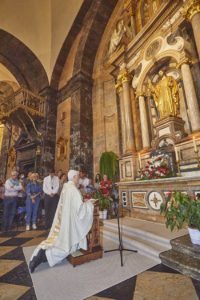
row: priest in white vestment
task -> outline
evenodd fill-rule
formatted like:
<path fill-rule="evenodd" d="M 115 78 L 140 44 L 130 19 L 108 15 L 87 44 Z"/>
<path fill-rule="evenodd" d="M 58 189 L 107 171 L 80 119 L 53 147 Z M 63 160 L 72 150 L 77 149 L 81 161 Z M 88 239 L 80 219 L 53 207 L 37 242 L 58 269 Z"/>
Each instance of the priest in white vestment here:
<path fill-rule="evenodd" d="M 80 192 L 77 187 L 79 180 L 79 172 L 71 169 L 68 173 L 68 182 L 64 184 L 60 197 L 56 212 L 52 226 L 49 234 L 46 240 L 45 240 L 35 249 L 31 258 L 29 266 L 31 273 L 34 272 L 35 268 L 42 262 L 47 261 L 51 267 L 60 262 L 64 259 L 70 254 L 81 248 L 87 251 L 87 241 L 86 237 L 88 233 L 92 226 L 93 220 L 93 212 L 94 206 L 91 201 L 83 202 L 82 196 Z"/>

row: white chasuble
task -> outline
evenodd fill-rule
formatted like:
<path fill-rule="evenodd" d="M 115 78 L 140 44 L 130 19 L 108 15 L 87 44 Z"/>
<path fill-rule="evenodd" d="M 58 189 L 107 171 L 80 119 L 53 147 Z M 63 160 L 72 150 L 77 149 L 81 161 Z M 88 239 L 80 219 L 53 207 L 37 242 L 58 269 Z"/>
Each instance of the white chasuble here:
<path fill-rule="evenodd" d="M 40 249 L 44 249 L 46 254 L 47 259 L 50 266 L 53 266 L 61 261 L 76 250 L 81 248 L 87 251 L 87 241 L 86 236 L 92 226 L 93 220 L 93 213 L 94 205 L 89 201 L 83 203 L 81 194 L 75 185 L 73 181 L 68 181 L 70 182 L 65 183 L 62 190 L 53 223 L 49 234 L 46 240 L 43 241 L 35 250 L 31 258 L 36 255 Z"/>

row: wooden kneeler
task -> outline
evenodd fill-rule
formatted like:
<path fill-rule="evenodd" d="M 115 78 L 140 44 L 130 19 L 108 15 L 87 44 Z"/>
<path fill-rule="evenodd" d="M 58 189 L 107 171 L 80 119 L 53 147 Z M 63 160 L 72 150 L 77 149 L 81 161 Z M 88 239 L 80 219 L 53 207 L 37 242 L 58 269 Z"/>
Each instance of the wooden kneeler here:
<path fill-rule="evenodd" d="M 99 258 L 102 258 L 103 254 L 103 249 L 100 242 L 100 236 L 99 215 L 99 206 L 97 201 L 94 206 L 93 219 L 93 224 L 91 229 L 87 236 L 88 248 L 88 250 L 79 249 L 79 250 L 72 254 L 67 257 L 68 260 L 74 267 L 90 261 L 95 260 Z"/>

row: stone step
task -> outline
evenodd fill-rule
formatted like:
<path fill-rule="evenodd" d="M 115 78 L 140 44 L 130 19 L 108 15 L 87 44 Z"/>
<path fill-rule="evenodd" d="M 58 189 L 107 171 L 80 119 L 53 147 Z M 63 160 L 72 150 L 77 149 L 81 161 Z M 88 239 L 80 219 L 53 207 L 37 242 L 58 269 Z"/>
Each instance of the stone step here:
<path fill-rule="evenodd" d="M 195 279 L 200 281 L 200 260 L 192 257 L 193 256 L 188 256 L 188 255 L 181 252 L 178 252 L 172 249 L 161 253 L 160 256 L 161 262 L 165 265 L 173 269 L 174 269 L 183 274 L 191 277 Z"/>
<path fill-rule="evenodd" d="M 176 237 L 187 233 L 187 231 L 185 230 L 181 230 L 178 232 L 171 232 L 167 229 L 166 228 L 164 224 L 156 223 L 148 221 L 144 221 L 126 217 L 120 219 L 120 223 L 122 231 L 123 233 L 131 235 L 134 239 L 134 237 L 138 237 L 143 240 L 146 241 L 148 240 L 149 242 L 154 241 L 154 243 L 158 244 L 169 249 L 171 248 L 170 240 L 176 238 Z M 105 220 L 104 223 L 104 229 L 112 229 L 117 230 L 117 220 L 115 219 L 113 220 Z"/>
<path fill-rule="evenodd" d="M 139 253 L 143 255 L 147 256 L 155 260 L 159 263 L 160 263 L 160 261 L 159 254 L 164 251 L 168 249 L 169 249 L 169 247 L 165 247 L 151 241 L 142 239 L 138 236 L 132 236 L 129 231 L 128 233 L 123 232 L 122 235 L 122 240 L 124 248 L 133 249 L 138 250 Z M 103 235 L 105 238 L 110 240 L 114 242 L 118 245 L 119 244 L 119 240 L 118 231 L 113 228 L 103 228 Z"/>
<path fill-rule="evenodd" d="M 200 245 L 196 245 L 191 243 L 190 237 L 189 235 L 186 235 L 179 237 L 175 239 L 171 240 L 172 249 L 178 252 L 180 252 L 187 255 L 192 256 L 192 257 L 200 260 Z"/>

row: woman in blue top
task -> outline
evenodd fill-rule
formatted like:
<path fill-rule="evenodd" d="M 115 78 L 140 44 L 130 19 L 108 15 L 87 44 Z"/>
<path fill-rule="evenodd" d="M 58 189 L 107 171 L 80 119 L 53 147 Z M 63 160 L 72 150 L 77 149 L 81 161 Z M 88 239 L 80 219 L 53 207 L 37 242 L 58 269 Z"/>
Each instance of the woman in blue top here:
<path fill-rule="evenodd" d="M 26 203 L 26 230 L 30 230 L 31 220 L 32 222 L 32 229 L 37 229 L 36 223 L 37 221 L 37 216 L 39 205 L 41 199 L 42 189 L 41 185 L 37 182 L 37 177 L 35 173 L 34 172 L 31 176 L 31 180 L 28 184 L 26 188 L 26 196 L 27 194 Z"/>

